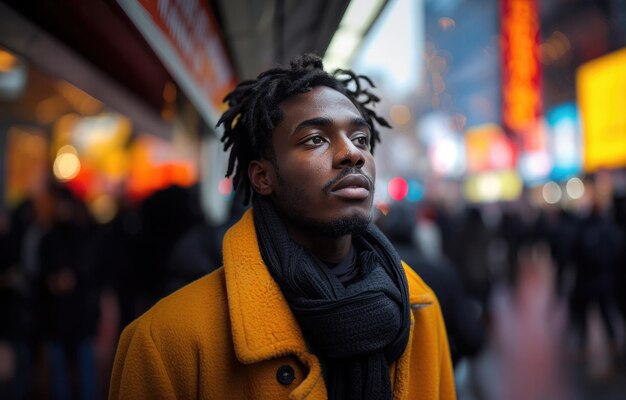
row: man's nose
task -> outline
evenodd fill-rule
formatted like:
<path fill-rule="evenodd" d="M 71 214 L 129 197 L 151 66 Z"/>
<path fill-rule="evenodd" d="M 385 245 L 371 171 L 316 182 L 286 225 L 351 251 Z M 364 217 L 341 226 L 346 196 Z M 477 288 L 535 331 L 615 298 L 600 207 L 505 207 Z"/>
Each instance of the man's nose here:
<path fill-rule="evenodd" d="M 338 145 L 338 149 L 336 155 L 336 159 L 338 163 L 341 167 L 355 167 L 360 168 L 364 165 L 365 159 L 363 155 L 362 150 L 357 147 L 348 137 L 342 139 Z"/>

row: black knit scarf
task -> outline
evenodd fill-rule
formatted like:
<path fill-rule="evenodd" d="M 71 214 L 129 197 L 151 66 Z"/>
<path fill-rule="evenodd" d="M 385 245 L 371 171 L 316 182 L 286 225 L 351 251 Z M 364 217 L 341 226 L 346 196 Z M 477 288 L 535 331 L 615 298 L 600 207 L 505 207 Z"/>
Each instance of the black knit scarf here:
<path fill-rule="evenodd" d="M 329 399 L 392 399 L 392 392 L 390 380 L 389 364 L 398 359 L 404 351 L 409 338 L 410 314 L 406 277 L 398 255 L 386 238 L 372 223 L 363 234 L 353 236 L 353 243 L 358 250 L 357 261 L 360 272 L 357 278 L 345 287 L 332 272 L 321 266 L 310 252 L 290 239 L 284 224 L 270 201 L 258 195 L 253 204 L 255 225 L 260 249 L 264 262 L 285 296 L 303 332 L 305 339 L 322 362 Z"/>

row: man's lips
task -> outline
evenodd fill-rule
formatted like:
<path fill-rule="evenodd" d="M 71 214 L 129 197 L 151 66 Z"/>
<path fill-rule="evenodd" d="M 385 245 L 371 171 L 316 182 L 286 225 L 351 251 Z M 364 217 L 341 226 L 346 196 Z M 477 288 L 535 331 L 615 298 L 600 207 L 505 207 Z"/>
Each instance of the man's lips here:
<path fill-rule="evenodd" d="M 350 174 L 339 180 L 332 188 L 330 192 L 333 194 L 346 199 L 360 200 L 365 199 L 370 196 L 371 184 L 368 178 L 361 174 Z"/>

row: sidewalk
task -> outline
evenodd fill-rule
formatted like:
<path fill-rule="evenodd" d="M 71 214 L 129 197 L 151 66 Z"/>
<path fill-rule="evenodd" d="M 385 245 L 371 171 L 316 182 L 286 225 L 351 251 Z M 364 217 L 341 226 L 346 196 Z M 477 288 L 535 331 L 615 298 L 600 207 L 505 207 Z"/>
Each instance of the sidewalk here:
<path fill-rule="evenodd" d="M 614 361 L 597 310 L 590 310 L 589 343 L 585 352 L 576 351 L 575 341 L 567 322 L 567 308 L 554 296 L 553 269 L 546 254 L 540 249 L 522 259 L 517 289 L 502 287 L 495 288 L 492 298 L 492 323 L 489 342 L 481 354 L 473 360 L 457 366 L 456 375 L 459 400 L 626 400 L 626 364 L 623 357 L 619 362 Z M 624 322 L 619 320 L 618 336 L 624 343 Z"/>

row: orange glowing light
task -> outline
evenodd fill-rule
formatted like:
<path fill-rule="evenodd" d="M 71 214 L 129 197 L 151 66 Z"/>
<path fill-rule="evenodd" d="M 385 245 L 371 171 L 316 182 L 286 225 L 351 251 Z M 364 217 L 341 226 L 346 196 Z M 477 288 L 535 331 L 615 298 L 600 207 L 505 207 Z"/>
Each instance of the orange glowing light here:
<path fill-rule="evenodd" d="M 0 72 L 7 72 L 11 70 L 17 63 L 17 58 L 11 53 L 7 51 L 0 49 Z"/>
<path fill-rule="evenodd" d="M 516 156 L 514 147 L 510 140 L 504 133 L 500 127 L 494 124 L 487 124 L 476 127 L 474 127 L 466 131 L 465 135 L 467 156 L 467 167 L 469 172 L 475 173 L 498 170 L 512 169 L 515 164 L 515 160 Z"/>
<path fill-rule="evenodd" d="M 503 82 L 502 88 L 503 100 L 503 119 L 505 126 L 516 133 L 524 135 L 524 131 L 536 125 L 542 108 L 541 93 L 541 72 L 539 62 L 539 20 L 536 0 L 502 0 L 502 28 Z"/>

